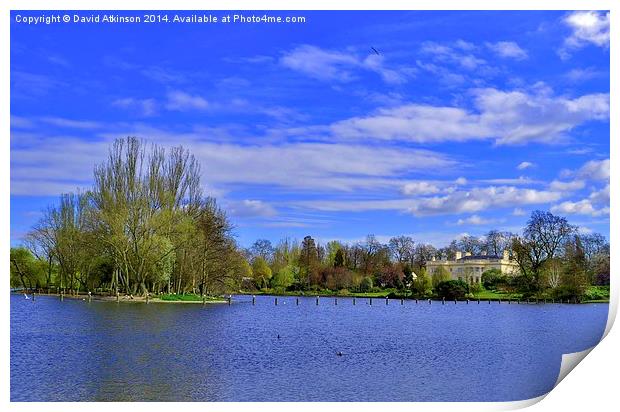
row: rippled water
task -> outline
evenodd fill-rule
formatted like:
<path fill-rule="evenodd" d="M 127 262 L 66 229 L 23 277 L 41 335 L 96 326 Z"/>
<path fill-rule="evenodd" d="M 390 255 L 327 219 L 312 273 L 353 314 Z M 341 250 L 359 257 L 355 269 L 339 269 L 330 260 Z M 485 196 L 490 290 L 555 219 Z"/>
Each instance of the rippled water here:
<path fill-rule="evenodd" d="M 11 295 L 11 401 L 400 401 L 502 401 L 528 399 L 549 391 L 557 379 L 562 353 L 581 351 L 596 344 L 604 331 L 608 308 L 606 304 L 574 305 L 531 305 L 472 303 L 423 303 L 374 300 L 371 307 L 366 299 L 358 299 L 354 307 L 350 299 L 322 298 L 318 307 L 314 298 L 301 298 L 297 307 L 294 297 L 280 297 L 275 307 L 273 297 L 258 296 L 254 307 L 249 296 L 234 297 L 232 305 L 156 304 L 121 304 L 40 297 L 34 303 L 18 295 Z"/>

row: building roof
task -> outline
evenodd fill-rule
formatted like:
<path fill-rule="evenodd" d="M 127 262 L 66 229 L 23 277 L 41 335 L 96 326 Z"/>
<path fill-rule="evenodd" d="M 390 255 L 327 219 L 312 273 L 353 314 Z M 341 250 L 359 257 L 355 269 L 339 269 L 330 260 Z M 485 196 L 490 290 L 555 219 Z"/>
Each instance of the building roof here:
<path fill-rule="evenodd" d="M 459 259 L 457 259 L 457 261 L 468 260 L 500 260 L 503 258 L 502 257 L 495 255 L 472 255 L 468 256 L 464 256 Z"/>

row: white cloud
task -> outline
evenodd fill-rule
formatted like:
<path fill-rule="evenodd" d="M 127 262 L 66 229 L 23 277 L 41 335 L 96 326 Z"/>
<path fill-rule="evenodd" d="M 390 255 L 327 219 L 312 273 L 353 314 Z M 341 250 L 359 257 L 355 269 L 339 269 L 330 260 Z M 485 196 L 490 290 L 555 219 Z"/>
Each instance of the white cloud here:
<path fill-rule="evenodd" d="M 521 144 L 530 141 L 536 141 L 548 143 L 556 142 L 574 127 L 591 120 L 606 120 L 609 116 L 609 94 L 591 94 L 572 99 L 564 97 L 552 97 L 544 90 L 538 93 L 530 94 L 520 91 L 505 92 L 495 89 L 480 89 L 475 92 L 476 105 L 480 112 L 480 123 L 489 129 L 489 133 L 496 138 L 496 144 Z"/>
<path fill-rule="evenodd" d="M 200 96 L 193 95 L 180 91 L 172 91 L 168 93 L 167 98 L 166 108 L 169 110 L 183 111 L 192 110 L 204 110 L 209 108 L 209 103 L 205 99 Z"/>
<path fill-rule="evenodd" d="M 260 200 L 244 200 L 240 201 L 230 201 L 226 202 L 226 210 L 231 216 L 242 217 L 266 217 L 275 216 L 277 213 L 276 209 L 271 205 Z"/>
<path fill-rule="evenodd" d="M 550 96 L 548 91 L 543 89 L 534 93 L 519 91 L 506 92 L 490 88 L 472 90 L 473 103 L 477 111 L 473 112 L 457 107 L 435 106 L 416 104 L 409 104 L 381 109 L 369 116 L 355 117 L 333 123 L 329 128 L 333 137 L 349 139 L 370 139 L 407 141 L 423 143 L 432 142 L 480 140 L 494 139 L 497 144 L 523 144 L 533 141 L 549 143 L 557 143 L 574 127 L 591 120 L 607 120 L 609 115 L 609 94 L 597 94 L 585 95 L 574 99 Z"/>
<path fill-rule="evenodd" d="M 463 177 L 460 177 L 455 180 L 455 184 L 462 186 L 466 184 L 467 184 L 467 179 Z"/>
<path fill-rule="evenodd" d="M 303 45 L 294 49 L 281 57 L 280 63 L 284 66 L 320 80 L 326 80 L 349 81 L 353 79 L 353 75 L 350 70 L 359 64 L 358 59 L 351 54 L 325 50 L 311 45 Z"/>
<path fill-rule="evenodd" d="M 561 193 L 550 191 L 541 191 L 533 189 L 519 188 L 508 186 L 491 186 L 483 188 L 475 188 L 468 191 L 457 191 L 447 195 L 421 199 L 412 207 L 408 211 L 417 216 L 434 215 L 458 213 L 470 213 L 477 212 L 493 208 L 497 208 L 520 205 L 541 204 L 549 203 L 557 200 L 561 198 Z"/>
<path fill-rule="evenodd" d="M 581 189 L 586 186 L 584 180 L 575 180 L 566 182 L 555 180 L 550 183 L 549 188 L 554 191 L 573 191 Z"/>
<path fill-rule="evenodd" d="M 524 216 L 526 213 L 524 209 L 520 208 L 515 208 L 512 213 L 515 216 Z"/>
<path fill-rule="evenodd" d="M 101 123 L 92 121 L 74 120 L 56 117 L 43 117 L 39 119 L 46 123 L 56 126 L 64 128 L 81 129 L 96 129 L 102 127 Z"/>
<path fill-rule="evenodd" d="M 421 54 L 426 54 L 432 56 L 433 61 L 440 63 L 448 63 L 457 65 L 467 70 L 475 70 L 486 64 L 485 60 L 476 56 L 470 52 L 476 49 L 474 45 L 461 40 L 452 44 L 446 44 L 434 42 L 425 42 L 420 49 Z"/>
<path fill-rule="evenodd" d="M 609 207 L 605 207 L 598 209 L 594 207 L 589 199 L 584 199 L 576 202 L 570 201 L 566 201 L 558 205 L 551 207 L 551 213 L 575 214 L 595 216 L 608 215 L 610 210 Z"/>
<path fill-rule="evenodd" d="M 147 117 L 155 115 L 157 111 L 157 102 L 153 99 L 144 99 L 124 98 L 113 100 L 112 105 L 114 106 L 134 111 L 141 116 Z"/>
<path fill-rule="evenodd" d="M 592 180 L 608 180 L 610 177 L 610 159 L 605 159 L 603 160 L 595 160 L 589 161 L 580 168 L 576 173 L 577 176 L 585 179 Z"/>
<path fill-rule="evenodd" d="M 405 195 L 429 195 L 438 193 L 442 192 L 439 186 L 435 184 L 423 181 L 417 182 L 411 182 L 404 185 L 401 192 Z"/>
<path fill-rule="evenodd" d="M 599 190 L 595 191 L 590 194 L 589 198 L 592 202 L 596 204 L 609 205 L 610 203 L 610 186 L 608 183 L 605 187 Z"/>
<path fill-rule="evenodd" d="M 515 178 L 507 178 L 485 179 L 481 179 L 477 181 L 479 182 L 497 185 L 523 185 L 538 184 L 542 182 L 537 180 L 536 180 L 522 176 Z"/>
<path fill-rule="evenodd" d="M 474 214 L 474 215 L 464 219 L 459 219 L 456 224 L 460 226 L 465 225 L 484 225 L 491 224 L 497 222 L 497 220 L 495 219 L 486 219 Z"/>
<path fill-rule="evenodd" d="M 524 161 L 525 162 L 521 162 L 517 167 L 518 170 L 523 170 L 529 168 L 531 168 L 535 166 L 534 164 L 530 162 Z"/>
<path fill-rule="evenodd" d="M 586 81 L 603 75 L 603 73 L 592 67 L 588 67 L 583 69 L 579 68 L 572 69 L 563 76 L 571 82 L 576 83 Z"/>
<path fill-rule="evenodd" d="M 288 68 L 299 72 L 316 79 L 324 81 L 350 82 L 357 78 L 355 72 L 361 70 L 371 71 L 379 74 L 386 83 L 403 83 L 411 72 L 407 70 L 395 70 L 386 68 L 384 55 L 370 54 L 363 58 L 351 52 L 345 52 L 322 49 L 311 45 L 302 45 L 284 54 L 280 59 L 280 64 Z"/>
<path fill-rule="evenodd" d="M 392 108 L 381 109 L 374 115 L 363 117 L 357 117 L 334 123 L 331 127 L 332 134 L 337 137 L 354 139 L 361 138 L 369 138 L 385 140 L 403 140 L 423 143 L 427 142 L 453 140 L 460 141 L 475 139 L 484 139 L 490 132 L 481 124 L 478 116 L 469 114 L 463 109 L 452 107 L 440 107 L 412 104 Z"/>
<path fill-rule="evenodd" d="M 519 46 L 516 42 L 510 41 L 502 41 L 495 43 L 487 43 L 487 47 L 488 47 L 497 54 L 502 57 L 515 59 L 516 60 L 523 60 L 528 58 L 527 52 Z"/>
<path fill-rule="evenodd" d="M 338 200 L 301 201 L 296 203 L 298 206 L 325 211 L 358 211 L 381 210 L 397 210 L 407 212 L 417 216 L 443 215 L 480 212 L 489 209 L 494 209 L 522 205 L 544 204 L 556 201 L 561 198 L 561 194 L 556 192 L 542 191 L 505 186 L 498 187 L 492 186 L 474 188 L 467 191 L 455 191 L 444 196 L 422 197 L 407 199 L 365 200 L 354 199 Z"/>
<path fill-rule="evenodd" d="M 406 82 L 406 77 L 405 73 L 390 69 L 386 68 L 384 64 L 384 57 L 380 55 L 372 54 L 363 60 L 362 66 L 367 69 L 375 72 L 379 74 L 386 83 L 393 84 L 398 84 Z"/>
<path fill-rule="evenodd" d="M 559 50 L 562 57 L 569 57 L 570 50 L 580 48 L 590 44 L 600 47 L 609 48 L 610 36 L 610 17 L 609 12 L 587 11 L 579 11 L 571 13 L 562 21 L 571 29 L 571 35 L 565 40 L 563 49 Z"/>

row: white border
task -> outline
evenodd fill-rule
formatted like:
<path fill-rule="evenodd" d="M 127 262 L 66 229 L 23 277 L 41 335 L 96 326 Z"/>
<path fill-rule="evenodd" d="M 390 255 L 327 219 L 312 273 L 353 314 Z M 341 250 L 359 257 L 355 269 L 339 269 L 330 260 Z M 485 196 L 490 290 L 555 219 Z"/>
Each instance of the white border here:
<path fill-rule="evenodd" d="M 178 0 L 159 5 L 153 0 L 94 0 L 86 2 L 74 0 L 56 1 L 52 4 L 48 1 L 0 1 L 0 42 L 1 46 L 0 83 L 1 97 L 0 128 L 3 138 L 3 148 L 0 152 L 0 165 L 4 190 L 0 194 L 4 211 L 0 226 L 4 235 L 0 252 L 0 261 L 9 263 L 10 229 L 9 193 L 10 117 L 10 98 L 9 94 L 10 76 L 9 66 L 10 50 L 10 10 L 247 10 L 485 10 L 611 10 L 611 77 L 610 90 L 615 91 L 618 64 L 617 43 L 614 38 L 619 21 L 620 7 L 618 1 L 602 0 L 593 1 L 573 0 L 467 0 L 400 1 L 392 0 L 371 1 L 300 0 L 293 4 L 269 0 L 233 0 L 216 4 L 194 0 Z M 619 364 L 615 348 L 620 346 L 620 337 L 617 331 L 609 333 L 617 312 L 618 300 L 618 265 L 615 257 L 620 255 L 619 241 L 620 229 L 615 208 L 611 208 L 610 240 L 612 255 L 612 280 L 610 312 L 605 333 L 606 339 L 593 350 L 586 362 L 568 376 L 557 388 L 550 392 L 549 399 L 536 405 L 534 410 L 604 410 L 620 399 L 620 393 L 614 384 Z M 383 403 L 345 404 L 337 403 L 212 403 L 184 403 L 176 405 L 158 403 L 10 403 L 9 346 L 9 298 L 3 304 L 2 328 L 3 353 L 0 359 L 3 381 L 1 391 L 3 403 L 12 410 L 37 411 L 45 409 L 62 410 L 104 410 L 108 408 L 142 410 L 166 410 L 172 407 L 199 411 L 205 408 L 234 410 L 260 406 L 275 412 L 292 409 L 313 411 L 317 408 L 339 409 L 345 406 L 365 411 L 379 407 L 396 411 L 416 409 L 421 410 L 440 410 L 455 409 L 468 411 L 517 409 L 535 404 L 546 396 L 524 401 L 500 403 Z M 618 167 L 618 128 L 615 119 L 619 119 L 617 94 L 612 93 L 610 123 L 611 137 L 611 203 L 615 205 Z M 5 263 L 4 284 L 8 283 L 8 263 Z"/>

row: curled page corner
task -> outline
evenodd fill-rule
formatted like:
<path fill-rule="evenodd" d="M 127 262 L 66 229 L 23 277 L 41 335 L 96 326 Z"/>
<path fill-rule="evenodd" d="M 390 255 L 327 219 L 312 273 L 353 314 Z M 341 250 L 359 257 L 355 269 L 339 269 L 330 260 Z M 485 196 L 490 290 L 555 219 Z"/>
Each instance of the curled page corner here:
<path fill-rule="evenodd" d="M 595 347 L 594 346 L 583 351 L 573 353 L 563 354 L 562 356 L 562 360 L 559 374 L 555 384 L 554 383 L 554 388 L 584 359 Z"/>

